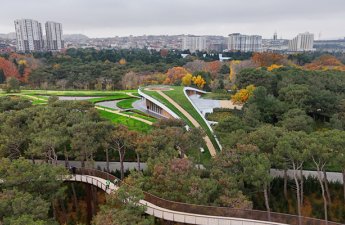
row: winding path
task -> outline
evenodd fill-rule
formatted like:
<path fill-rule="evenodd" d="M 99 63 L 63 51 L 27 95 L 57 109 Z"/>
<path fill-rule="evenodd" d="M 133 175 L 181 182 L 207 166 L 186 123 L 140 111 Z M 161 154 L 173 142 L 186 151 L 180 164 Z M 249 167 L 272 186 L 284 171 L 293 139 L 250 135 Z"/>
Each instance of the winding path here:
<path fill-rule="evenodd" d="M 146 213 L 155 217 L 166 220 L 180 223 L 204 225 L 287 225 L 283 223 L 279 223 L 264 221 L 255 220 L 240 218 L 207 215 L 191 213 L 173 210 L 161 207 L 146 200 L 141 200 L 138 202 L 146 207 Z M 109 188 L 106 188 L 106 179 L 96 175 L 76 174 L 62 178 L 66 181 L 74 181 L 86 183 L 93 185 L 103 190 L 108 194 L 110 194 L 119 188 L 111 182 Z M 115 179 L 112 175 L 97 171 L 98 174 L 105 174 L 109 180 Z"/>
<path fill-rule="evenodd" d="M 138 202 L 146 207 L 146 213 L 153 216 L 164 220 L 188 224 L 213 225 L 285 225 L 289 224 L 294 225 L 298 225 L 298 216 L 294 215 L 277 213 L 271 212 L 271 221 L 268 221 L 267 211 L 249 210 L 221 207 L 217 207 L 197 205 L 188 204 L 170 201 L 155 196 L 148 193 L 144 192 L 145 198 Z M 65 176 L 62 179 L 66 181 L 74 181 L 87 183 L 95 186 L 110 194 L 119 188 L 115 185 L 111 182 L 109 188 L 106 188 L 106 181 L 109 180 L 111 181 L 118 180 L 115 176 L 98 170 L 80 168 L 76 170 L 76 174 Z M 333 225 L 344 225 L 342 224 L 328 221 L 328 224 L 323 220 L 305 217 L 301 217 L 302 221 L 302 224 Z"/>
<path fill-rule="evenodd" d="M 183 114 L 187 117 L 187 118 L 196 128 L 200 128 L 201 127 L 199 123 L 185 110 L 171 98 L 165 94 L 161 91 L 157 91 L 158 95 L 159 94 L 168 101 L 175 107 Z M 207 135 L 203 138 L 208 148 L 211 155 L 211 156 L 215 156 L 216 154 L 216 150 L 213 144 L 208 136 Z"/>

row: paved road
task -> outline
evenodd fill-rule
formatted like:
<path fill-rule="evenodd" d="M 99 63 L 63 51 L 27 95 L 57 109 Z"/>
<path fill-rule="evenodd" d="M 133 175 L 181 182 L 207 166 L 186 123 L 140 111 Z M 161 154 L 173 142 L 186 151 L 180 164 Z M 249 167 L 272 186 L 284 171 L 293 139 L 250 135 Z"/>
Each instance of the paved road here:
<path fill-rule="evenodd" d="M 116 110 L 121 110 L 118 106 L 117 108 L 117 103 L 123 100 L 113 100 L 111 101 L 106 101 L 98 102 L 94 105 L 99 106 L 110 108 Z"/>
<path fill-rule="evenodd" d="M 185 110 L 178 104 L 172 99 L 161 91 L 157 91 L 160 95 L 166 99 L 174 106 L 183 114 L 184 114 L 191 123 L 197 128 L 201 127 L 199 123 Z M 205 136 L 204 139 L 207 146 L 212 157 L 216 155 L 216 150 L 209 137 L 207 136 Z"/>

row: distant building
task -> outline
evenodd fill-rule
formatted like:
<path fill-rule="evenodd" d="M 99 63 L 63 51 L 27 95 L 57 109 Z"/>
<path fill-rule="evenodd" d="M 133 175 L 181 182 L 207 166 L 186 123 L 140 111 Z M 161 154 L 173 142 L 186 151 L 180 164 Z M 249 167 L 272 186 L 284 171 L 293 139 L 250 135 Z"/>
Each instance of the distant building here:
<path fill-rule="evenodd" d="M 277 32 L 275 32 L 273 36 L 273 40 L 278 40 Z"/>
<path fill-rule="evenodd" d="M 37 21 L 29 19 L 19 19 L 21 20 L 16 20 L 14 21 L 16 33 L 17 45 L 17 51 L 24 52 L 38 51 L 42 51 L 44 48 L 41 23 Z"/>
<path fill-rule="evenodd" d="M 273 39 L 262 39 L 262 51 L 264 52 L 268 52 L 283 53 L 287 51 L 288 50 L 288 46 L 289 40 L 282 39 L 278 39 L 278 36 L 276 31 L 273 36 Z"/>
<path fill-rule="evenodd" d="M 293 39 L 289 41 L 289 46 L 288 50 L 291 52 L 297 52 L 312 51 L 315 49 L 313 48 L 314 42 L 314 34 L 312 34 L 308 32 L 304 33 L 298 34 L 298 36 Z"/>
<path fill-rule="evenodd" d="M 258 35 L 244 35 L 237 33 L 233 33 L 235 34 L 230 34 L 228 40 L 228 50 L 231 51 L 251 52 L 262 52 L 262 37 Z"/>
<path fill-rule="evenodd" d="M 45 23 L 46 39 L 46 49 L 50 51 L 58 51 L 64 48 L 63 32 L 61 23 L 58 23 L 49 21 Z"/>
<path fill-rule="evenodd" d="M 182 49 L 184 50 L 188 50 L 191 52 L 202 51 L 206 50 L 206 37 L 196 36 L 184 36 L 182 40 Z"/>
<path fill-rule="evenodd" d="M 334 40 L 322 40 L 314 41 L 314 47 L 317 51 L 328 52 L 345 52 L 345 37 L 344 39 Z"/>

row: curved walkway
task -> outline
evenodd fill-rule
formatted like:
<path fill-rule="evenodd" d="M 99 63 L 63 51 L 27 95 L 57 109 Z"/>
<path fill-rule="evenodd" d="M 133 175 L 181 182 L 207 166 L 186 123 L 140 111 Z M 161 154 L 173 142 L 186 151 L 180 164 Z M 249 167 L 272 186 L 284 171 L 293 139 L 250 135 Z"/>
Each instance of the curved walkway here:
<path fill-rule="evenodd" d="M 146 206 L 146 213 L 155 217 L 170 221 L 191 224 L 214 225 L 285 225 L 289 224 L 294 225 L 298 225 L 298 216 L 294 215 L 271 212 L 271 221 L 267 220 L 267 211 L 237 209 L 224 207 L 217 207 L 197 205 L 175 202 L 163 199 L 160 198 L 145 192 L 145 198 L 139 201 L 142 205 Z M 106 188 L 106 180 L 119 180 L 113 175 L 97 170 L 80 168 L 76 170 L 76 174 L 64 176 L 62 179 L 68 181 L 75 181 L 87 183 L 96 186 L 110 194 L 119 188 L 111 182 L 109 188 Z M 302 224 L 333 225 L 343 225 L 343 224 L 332 222 L 305 217 L 301 217 Z"/>
<path fill-rule="evenodd" d="M 229 217 L 213 216 L 198 214 L 181 212 L 160 207 L 145 200 L 140 200 L 140 204 L 146 206 L 146 213 L 155 217 L 169 221 L 181 223 L 191 224 L 210 225 L 285 225 L 287 224 L 271 222 L 254 220 L 238 218 Z M 63 178 L 64 180 L 69 181 L 74 181 L 86 183 L 93 185 L 103 190 L 108 194 L 112 193 L 118 189 L 112 182 L 107 190 L 106 185 L 106 179 L 101 178 L 96 176 L 84 175 L 76 174 Z"/>
<path fill-rule="evenodd" d="M 187 117 L 187 118 L 196 128 L 200 128 L 201 127 L 199 123 L 185 110 L 178 104 L 172 99 L 161 91 L 157 91 L 157 93 L 158 93 L 167 100 L 183 114 Z M 216 150 L 209 137 L 207 135 L 203 138 L 208 148 L 211 155 L 211 156 L 215 156 L 216 154 Z"/>

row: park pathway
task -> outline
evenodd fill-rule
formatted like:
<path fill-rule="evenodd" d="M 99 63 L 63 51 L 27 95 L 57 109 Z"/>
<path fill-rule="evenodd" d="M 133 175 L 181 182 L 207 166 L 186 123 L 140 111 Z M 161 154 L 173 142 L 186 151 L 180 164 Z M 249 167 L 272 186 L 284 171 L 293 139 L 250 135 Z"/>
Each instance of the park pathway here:
<path fill-rule="evenodd" d="M 104 108 L 97 106 L 95 106 L 96 109 L 101 110 L 115 114 L 119 115 L 133 119 L 143 122 L 149 125 L 153 125 L 153 122 L 146 120 L 145 119 L 133 116 L 122 113 L 118 110 L 112 110 Z"/>
<path fill-rule="evenodd" d="M 167 100 L 183 114 L 184 114 L 187 118 L 196 128 L 200 128 L 201 126 L 191 115 L 178 104 L 172 99 L 161 91 L 157 91 L 157 93 L 158 93 Z M 209 137 L 206 135 L 204 138 L 204 140 L 207 146 L 212 157 L 214 157 L 216 154 L 216 150 Z"/>
<path fill-rule="evenodd" d="M 128 96 L 132 96 L 131 97 L 140 99 L 140 97 L 133 94 L 134 93 L 129 92 L 125 92 Z"/>

